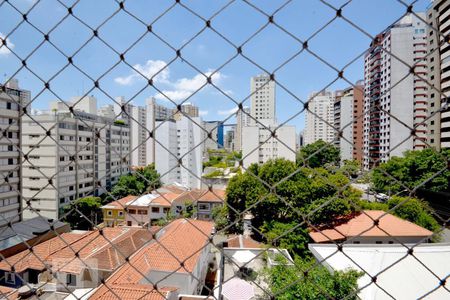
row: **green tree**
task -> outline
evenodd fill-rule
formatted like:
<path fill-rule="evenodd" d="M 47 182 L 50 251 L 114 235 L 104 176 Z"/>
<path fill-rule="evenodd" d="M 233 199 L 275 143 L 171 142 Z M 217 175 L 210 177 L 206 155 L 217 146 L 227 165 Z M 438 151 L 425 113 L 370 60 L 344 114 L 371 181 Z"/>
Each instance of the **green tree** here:
<path fill-rule="evenodd" d="M 343 164 L 340 168 L 339 171 L 346 175 L 347 177 L 352 178 L 356 178 L 360 172 L 361 170 L 361 163 L 356 160 L 344 160 Z"/>
<path fill-rule="evenodd" d="M 309 144 L 301 148 L 297 155 L 297 164 L 301 166 L 305 164 L 310 167 L 313 168 L 323 167 L 327 165 L 331 165 L 338 166 L 340 162 L 340 153 L 339 148 L 333 145 L 322 140 L 319 140 L 314 143 Z"/>
<path fill-rule="evenodd" d="M 345 272 L 339 271 L 335 271 L 331 273 L 324 267 L 320 265 L 315 265 L 315 260 L 297 258 L 295 261 L 295 266 L 286 265 L 282 263 L 283 259 L 279 259 L 280 264 L 269 269 L 268 272 L 271 291 L 276 295 L 276 299 L 284 300 L 299 299 L 315 299 L 319 300 L 326 299 L 358 299 L 356 292 L 358 287 L 357 282 L 362 273 L 355 270 L 350 270 Z M 308 270 L 307 277 L 303 272 Z"/>
<path fill-rule="evenodd" d="M 160 176 L 156 169 L 154 164 L 150 164 L 142 168 L 137 169 L 135 174 L 134 175 L 138 181 L 140 181 L 144 184 L 144 188 L 147 192 L 151 192 L 151 191 L 160 187 L 161 185 Z"/>
<path fill-rule="evenodd" d="M 212 218 L 214 221 L 216 230 L 218 231 L 224 229 L 228 224 L 228 212 L 227 207 L 228 206 L 225 205 L 221 206 L 217 206 L 213 208 L 212 213 Z"/>
<path fill-rule="evenodd" d="M 299 223 L 295 222 L 289 223 L 284 223 L 273 221 L 268 221 L 260 228 L 266 238 L 268 243 L 278 248 L 287 249 L 292 255 L 303 257 L 309 254 L 309 251 L 307 247 L 309 240 L 308 232 L 305 226 L 299 226 Z"/>
<path fill-rule="evenodd" d="M 145 186 L 143 182 L 137 179 L 137 177 L 131 174 L 127 174 L 129 175 L 124 175 L 120 177 L 116 185 L 112 188 L 111 193 L 115 198 L 121 198 L 125 197 L 129 195 L 141 195 L 145 190 Z"/>
<path fill-rule="evenodd" d="M 432 215 L 432 211 L 426 202 L 415 198 L 394 196 L 395 197 L 390 198 L 387 203 L 388 209 L 394 209 L 393 214 L 403 219 L 407 220 L 425 228 L 431 231 L 436 232 L 441 228 L 436 220 Z"/>
<path fill-rule="evenodd" d="M 440 153 L 432 149 L 428 148 L 420 151 L 406 151 L 403 157 L 393 157 L 387 162 L 382 164 L 373 170 L 372 174 L 372 178 L 374 189 L 378 192 L 395 194 L 401 192 L 406 188 L 413 189 L 419 186 L 421 189 L 436 192 L 448 190 L 450 177 L 450 172 L 447 167 L 447 152 Z"/>
<path fill-rule="evenodd" d="M 265 195 L 266 191 L 260 181 L 249 173 L 245 172 L 237 175 L 230 179 L 227 187 L 226 194 L 226 200 L 230 208 L 228 208 L 228 219 L 230 223 L 237 223 L 230 228 L 231 231 L 240 231 L 241 229 L 240 215 L 246 208 L 247 202 L 251 200 L 255 201 Z"/>
<path fill-rule="evenodd" d="M 74 229 L 85 230 L 92 229 L 94 224 L 95 225 L 102 223 L 102 215 L 101 208 L 102 202 L 100 197 L 91 197 L 87 197 L 81 198 L 73 202 L 69 205 L 64 208 L 64 212 L 65 216 L 64 221 L 70 224 L 71 228 Z"/>

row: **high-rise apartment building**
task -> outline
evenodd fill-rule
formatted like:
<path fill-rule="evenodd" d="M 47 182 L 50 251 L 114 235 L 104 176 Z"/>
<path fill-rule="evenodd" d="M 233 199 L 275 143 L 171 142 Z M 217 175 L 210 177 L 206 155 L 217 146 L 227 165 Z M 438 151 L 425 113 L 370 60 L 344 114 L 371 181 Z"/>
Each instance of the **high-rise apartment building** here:
<path fill-rule="evenodd" d="M 22 125 L 21 120 L 22 110 L 26 105 L 30 103 L 30 92 L 19 88 L 18 81 L 13 79 L 4 85 L 0 85 L 0 127 L 3 133 L 0 138 L 1 164 L 0 170 L 2 179 L 0 186 L 0 227 L 10 222 L 15 222 L 20 220 L 21 186 L 22 171 L 21 168 L 21 155 L 19 150 L 22 150 L 21 135 L 21 131 Z"/>
<path fill-rule="evenodd" d="M 22 184 L 22 193 L 23 219 L 29 219 L 38 215 L 55 219 L 60 217 L 64 207 L 72 201 L 85 196 L 100 195 L 111 188 L 118 180 L 120 176 L 129 172 L 129 164 L 130 130 L 127 124 L 121 124 L 110 119 L 79 111 L 71 112 L 52 112 L 31 117 L 25 116 L 22 120 L 22 151 L 28 155 L 22 166 L 23 177 Z"/>
<path fill-rule="evenodd" d="M 155 143 L 154 139 L 149 136 L 153 129 L 157 121 L 168 120 L 173 117 L 171 109 L 157 103 L 154 98 L 146 99 L 146 106 L 137 106 L 130 103 L 123 97 L 116 97 L 117 102 L 114 106 L 115 114 L 128 123 L 130 128 L 131 138 L 130 142 L 131 160 L 131 165 L 136 166 L 145 166 L 154 162 L 155 161 L 153 153 L 154 153 Z"/>
<path fill-rule="evenodd" d="M 450 35 L 450 2 L 445 0 L 434 0 L 427 12 L 427 21 L 431 27 L 427 27 L 428 46 L 427 63 L 429 65 L 428 82 L 432 85 L 428 89 L 428 109 L 430 117 L 427 122 L 428 128 L 428 144 L 438 150 L 441 148 L 450 148 L 450 109 L 446 109 L 440 112 L 441 107 L 449 103 L 446 96 L 450 95 L 450 45 L 443 40 Z"/>
<path fill-rule="evenodd" d="M 243 127 L 248 126 L 250 126 L 250 119 L 251 121 L 250 114 L 250 107 L 243 107 L 242 110 L 238 110 L 236 114 L 236 121 L 235 142 L 235 147 L 236 151 L 241 151 L 242 149 L 242 133 Z"/>
<path fill-rule="evenodd" d="M 271 159 L 284 158 L 288 160 L 295 161 L 296 142 L 296 136 L 295 127 L 286 125 L 279 127 L 277 124 L 275 110 L 275 82 L 267 75 L 262 75 L 251 78 L 251 103 L 250 114 L 251 118 L 244 120 L 242 111 L 238 111 L 237 128 L 242 128 L 241 132 L 240 140 L 244 167 L 247 167 L 253 163 L 264 163 Z M 249 122 L 248 126 L 242 126 L 245 122 Z"/>
<path fill-rule="evenodd" d="M 405 150 L 424 149 L 427 131 L 425 120 L 428 114 L 427 107 L 427 85 L 423 80 L 427 75 L 427 66 L 424 60 L 426 53 L 426 24 L 412 14 L 404 17 L 395 24 L 378 35 L 365 56 L 365 61 L 364 138 L 364 167 L 369 168 L 394 156 L 402 156 Z M 414 71 L 416 75 L 410 72 L 411 66 L 415 65 Z M 425 14 L 419 13 L 420 18 L 425 18 Z M 415 135 L 411 136 L 412 129 L 416 130 Z"/>
<path fill-rule="evenodd" d="M 334 143 L 340 150 L 341 160 L 356 160 L 362 162 L 363 154 L 363 128 L 364 106 L 364 86 L 362 81 L 358 81 L 355 85 L 344 90 L 336 91 L 334 107 L 334 116 L 335 138 Z"/>
<path fill-rule="evenodd" d="M 319 140 L 322 140 L 329 143 L 332 143 L 334 139 L 334 135 L 335 131 L 333 126 L 334 122 L 334 109 L 335 93 L 328 91 L 319 92 L 321 93 L 314 92 L 309 96 L 308 109 L 306 112 L 306 122 L 304 132 L 304 144 L 307 145 L 315 142 Z"/>
<path fill-rule="evenodd" d="M 178 108 L 172 109 L 173 118 L 177 121 L 181 119 L 183 115 L 184 116 L 187 116 L 195 118 L 195 117 L 199 117 L 199 111 L 198 107 L 188 102 L 181 104 L 181 111 L 178 110 Z"/>
<path fill-rule="evenodd" d="M 267 126 L 268 129 L 257 126 L 247 126 L 243 128 L 243 135 L 244 139 L 242 151 L 243 157 L 243 164 L 245 168 L 249 167 L 252 163 L 257 163 L 262 164 L 272 159 L 283 158 L 294 162 L 296 158 L 296 132 L 294 126 L 282 126 L 278 128 L 275 126 Z M 276 134 L 276 138 L 273 137 L 271 132 L 275 130 Z"/>
<path fill-rule="evenodd" d="M 270 80 L 270 76 L 266 74 L 262 74 L 251 78 L 251 116 L 258 121 L 271 120 L 274 124 L 276 121 L 275 93 L 275 81 Z M 251 120 L 252 123 L 255 123 L 255 120 Z"/>
<path fill-rule="evenodd" d="M 179 183 L 190 188 L 201 188 L 201 181 L 204 146 L 202 142 L 203 138 L 203 130 L 194 123 L 202 124 L 201 118 L 197 117 L 188 118 L 183 116 L 177 121 L 172 119 L 156 121 L 155 140 L 157 141 L 155 145 L 155 158 L 156 156 L 155 166 L 159 174 L 161 174 L 161 181 L 165 184 L 172 184 L 175 182 Z"/>

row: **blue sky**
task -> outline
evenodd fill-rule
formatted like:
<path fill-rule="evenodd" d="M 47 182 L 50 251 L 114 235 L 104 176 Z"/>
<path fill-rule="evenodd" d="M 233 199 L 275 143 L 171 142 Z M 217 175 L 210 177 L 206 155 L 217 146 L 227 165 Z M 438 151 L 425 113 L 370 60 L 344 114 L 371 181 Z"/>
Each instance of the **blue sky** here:
<path fill-rule="evenodd" d="M 149 32 L 125 54 L 126 61 L 144 74 L 150 76 L 168 64 L 167 68 L 154 78 L 154 85 L 176 102 L 183 101 L 204 83 L 205 79 L 195 68 L 207 74 L 214 72 L 236 54 L 236 49 L 209 28 L 196 37 L 206 23 L 180 5 L 176 5 L 161 18 L 156 19 L 176 1 L 165 0 L 125 0 L 125 9 L 147 24 L 153 23 L 152 30 L 159 38 Z M 225 94 L 241 103 L 250 94 L 250 77 L 268 71 L 275 72 L 277 80 L 289 93 L 277 85 L 277 116 L 280 123 L 290 119 L 288 123 L 296 126 L 298 131 L 304 127 L 304 114 L 294 116 L 304 107 L 291 94 L 303 100 L 313 91 L 321 90 L 336 79 L 337 73 L 311 54 L 304 51 L 280 68 L 278 67 L 301 50 L 301 44 L 282 30 L 271 24 L 242 46 L 243 54 L 257 65 L 239 55 L 214 74 L 213 81 Z M 40 94 L 44 84 L 33 73 L 47 81 L 68 63 L 66 57 L 46 42 L 37 51 L 31 53 L 43 40 L 43 34 L 25 22 L 16 31 L 10 33 L 23 19 L 22 14 L 32 6 L 36 5 L 27 16 L 29 22 L 43 32 L 47 32 L 67 14 L 67 9 L 56 1 L 9 0 L 21 13 L 12 8 L 9 4 L 0 0 L 0 35 L 8 37 L 7 41 L 16 55 L 0 47 L 0 72 L 2 83 L 21 68 L 21 60 L 31 55 L 27 60 L 27 65 L 33 72 L 23 69 L 16 74 L 22 88 L 31 90 L 34 101 L 31 107 L 46 110 L 49 101 L 55 100 L 56 96 L 47 90 Z M 70 66 L 56 76 L 50 83 L 51 88 L 62 100 L 86 93 L 93 87 L 93 82 L 83 72 L 96 80 L 119 61 L 119 56 L 95 37 L 81 51 L 75 52 L 91 38 L 92 31 L 75 18 L 69 15 L 50 35 L 50 39 L 66 56 L 73 56 L 73 61 L 82 71 Z M 181 0 L 184 5 L 206 19 L 211 19 L 211 26 L 235 45 L 240 45 L 267 23 L 267 17 L 243 1 L 209 0 Z M 365 51 L 371 39 L 341 19 L 337 19 L 308 41 L 309 49 L 335 67 L 341 69 Z M 96 96 L 100 105 L 114 103 L 104 92 L 112 97 L 124 96 L 138 105 L 144 104 L 146 99 L 153 96 L 167 106 L 175 106 L 122 61 L 99 80 L 102 91 L 95 89 L 89 93 Z M 335 17 L 335 11 L 318 0 L 293 0 L 274 15 L 275 23 L 302 41 L 306 39 Z M 406 7 L 395 0 L 353 0 L 343 8 L 343 15 L 371 35 L 375 35 L 394 22 L 405 13 Z M 123 53 L 146 32 L 147 26 L 120 10 L 99 29 L 99 36 L 119 53 Z M 214 87 L 207 86 L 188 100 L 199 106 L 204 120 L 224 120 L 237 106 Z M 91 27 L 96 28 L 120 8 L 114 0 L 82 0 L 73 8 L 73 14 Z M 363 78 L 363 62 L 361 57 L 348 66 L 343 73 L 351 83 Z M 255 0 L 247 2 L 258 7 L 269 16 L 287 1 Z M 430 0 L 415 1 L 414 11 L 424 11 Z M 181 52 L 183 59 L 177 58 L 172 48 L 177 49 L 196 36 Z M 339 79 L 329 89 L 345 88 L 350 84 Z M 348 1 L 328 0 L 329 4 L 339 7 Z M 218 10 L 231 2 L 221 13 L 211 18 Z M 75 1 L 62 0 L 68 7 Z M 412 0 L 402 0 L 408 4 Z M 249 105 L 248 99 L 243 105 Z"/>

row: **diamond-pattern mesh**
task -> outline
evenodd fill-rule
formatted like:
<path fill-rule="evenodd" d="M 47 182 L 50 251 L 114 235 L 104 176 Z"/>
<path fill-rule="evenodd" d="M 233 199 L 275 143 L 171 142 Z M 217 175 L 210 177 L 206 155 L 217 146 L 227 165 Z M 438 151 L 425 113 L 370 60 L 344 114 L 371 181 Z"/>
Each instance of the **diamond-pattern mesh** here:
<path fill-rule="evenodd" d="M 450 47 L 448 29 L 431 24 L 416 8 L 422 4 L 417 1 L 391 0 L 388 7 L 400 12 L 389 24 L 379 24 L 379 32 L 371 33 L 364 18 L 350 18 L 356 1 L 315 1 L 314 22 L 305 23 L 303 14 L 310 13 L 302 1 L 219 1 L 199 3 L 195 1 L 148 1 L 143 11 L 132 1 L 56 1 L 1 0 L 0 7 L 0 70 L 5 73 L 2 95 L 17 111 L 2 127 L 2 144 L 10 145 L 2 151 L 17 152 L 15 167 L 2 170 L 2 187 L 17 195 L 21 205 L 14 215 L 0 214 L 3 224 L 2 235 L 12 234 L 23 247 L 13 255 L 1 253 L 1 296 L 10 299 L 33 296 L 46 298 L 55 292 L 77 298 L 174 299 L 174 295 L 195 286 L 190 292 L 204 295 L 206 299 L 242 299 L 237 295 L 244 292 L 244 286 L 235 289 L 235 296 L 226 296 L 225 291 L 233 280 L 241 277 L 257 291 L 253 299 L 296 299 L 309 297 L 289 292 L 312 286 L 313 294 L 322 299 L 353 299 L 367 295 L 363 292 L 377 286 L 376 298 L 398 298 L 380 279 L 394 268 L 413 261 L 422 267 L 413 272 L 432 274 L 435 286 L 414 298 L 450 297 L 446 275 L 435 273 L 436 266 L 416 252 L 424 243 L 446 239 L 448 222 L 448 182 L 448 157 L 445 151 L 438 151 L 431 139 L 422 139 L 423 128 L 447 112 L 447 93 L 428 75 L 430 58 Z M 193 102 L 207 90 L 218 108 L 233 105 L 219 124 L 232 124 L 237 116 L 243 116 L 268 134 L 256 147 L 239 158 L 236 165 L 249 181 L 240 183 L 243 189 L 262 188 L 250 201 L 233 202 L 189 166 L 190 154 L 213 140 L 213 130 L 206 130 L 200 119 L 183 110 L 183 105 Z M 406 123 L 403 115 L 396 114 L 394 95 L 390 106 L 370 99 L 370 105 L 355 113 L 349 123 L 338 126 L 310 108 L 315 97 L 339 86 L 361 89 L 351 75 L 357 67 L 361 76 L 365 73 L 361 64 L 378 45 L 382 56 L 388 57 L 404 70 L 381 95 L 380 99 L 409 80 L 423 83 L 425 97 L 443 98 L 441 107 L 426 107 L 424 117 L 415 116 L 413 125 Z M 211 232 L 212 223 L 179 216 L 170 222 L 160 222 L 151 227 L 130 210 L 140 196 L 152 192 L 166 208 L 173 204 L 170 193 L 155 188 L 161 179 L 151 177 L 131 166 L 131 156 L 150 142 L 168 154 L 164 159 L 177 161 L 159 176 L 167 176 L 177 169 L 202 182 L 203 189 L 190 194 L 192 203 L 208 196 L 221 200 L 228 213 L 226 224 Z M 381 219 L 408 208 L 414 197 L 430 199 L 422 192 L 436 192 L 431 188 L 444 175 L 447 192 L 431 194 L 445 198 L 442 203 L 432 203 L 428 214 L 438 225 L 430 235 L 411 242 L 381 226 Z M 427 44 L 426 53 L 412 64 L 385 45 L 377 34 L 402 20 L 406 15 L 426 24 L 426 35 L 435 37 L 435 48 Z M 370 144 L 359 147 L 343 133 L 361 119 L 370 125 L 361 134 L 374 137 L 372 110 L 398 124 L 397 130 L 409 133 L 399 140 L 392 140 L 389 149 L 368 157 Z M 278 135 L 284 126 L 303 120 L 309 114 L 333 131 L 333 139 L 304 156 Z M 376 217 L 367 211 L 362 200 L 348 196 L 348 191 L 375 173 L 399 188 L 386 197 L 404 196 Z M 373 230 L 389 238 L 401 254 L 373 274 L 349 249 L 359 249 L 355 244 Z M 423 141 L 418 149 L 436 156 L 436 169 L 421 175 L 428 168 L 415 170 L 418 179 L 413 185 L 399 173 L 378 166 L 417 141 Z M 320 168 L 311 164 L 314 158 L 337 144 L 353 147 L 353 153 L 364 158 L 363 167 L 342 184 L 333 175 L 339 166 Z M 333 233 L 314 220 L 322 218 L 343 199 L 348 202 L 349 209 L 372 224 L 347 239 L 335 238 L 335 234 L 347 236 L 338 226 Z M 277 99 L 289 113 L 275 126 L 269 126 L 245 108 L 258 91 L 273 82 L 277 89 Z M 275 141 L 297 156 L 296 168 L 263 174 L 264 166 L 248 166 L 244 163 L 264 145 Z M 199 127 L 203 138 L 191 145 L 186 153 L 173 152 L 158 133 L 180 114 L 196 131 Z M 304 265 L 298 261 L 309 255 L 288 248 L 283 240 L 302 230 L 317 232 L 333 251 Z M 336 293 L 342 287 L 323 285 L 320 265 L 331 266 L 338 260 L 347 261 L 361 271 L 356 287 L 343 295 Z M 287 186 L 299 177 L 320 182 L 333 192 L 309 209 L 297 205 L 296 194 L 286 194 Z M 245 84 L 238 93 L 225 89 L 220 80 L 230 69 L 241 66 L 252 69 L 255 74 L 265 73 L 270 79 L 250 94 Z M 152 94 L 171 107 L 168 118 L 155 123 L 154 127 L 144 126 L 139 116 L 130 112 L 126 107 Z M 130 223 L 112 227 L 95 210 L 88 215 L 78 200 L 80 193 L 85 197 L 102 195 L 105 204 L 124 210 Z M 96 120 L 82 112 L 83 100 L 93 94 L 119 109 L 112 118 Z M 305 60 L 323 74 L 320 78 L 313 78 L 317 91 L 306 98 L 297 91 L 302 82 L 291 79 L 293 69 L 302 70 Z M 13 223 L 30 215 L 44 217 L 49 227 L 32 240 L 23 235 Z M 145 185 L 139 194 L 124 201 L 112 191 L 120 176 L 129 174 Z M 278 268 L 291 275 L 288 281 L 278 282 L 267 268 L 248 275 L 241 273 L 274 259 L 275 253 L 281 254 Z M 243 223 L 264 246 L 250 239 L 250 259 L 239 262 L 235 256 L 246 252 L 231 248 L 232 239 L 245 244 L 247 237 L 240 235 Z M 264 216 L 264 222 L 270 223 L 281 215 L 288 215 L 286 226 L 274 236 L 261 224 L 247 222 L 249 215 Z M 176 82 L 186 87 L 180 91 L 165 90 L 172 69 L 193 75 L 195 82 Z M 77 172 L 76 197 L 66 198 L 65 191 L 57 184 L 67 170 Z M 335 34 L 342 38 L 342 44 L 353 44 L 344 36 L 349 32 L 363 40 L 366 48 L 340 47 L 322 40 Z M 72 216 L 91 227 L 90 231 L 63 232 L 58 228 Z M 14 94 L 10 85 L 16 78 L 26 78 L 21 85 L 31 84 L 31 93 Z M 45 212 L 50 191 L 54 191 L 57 219 L 49 219 Z M 69 102 L 64 91 L 76 82 L 84 83 L 78 97 Z M 60 102 L 52 112 L 43 113 L 31 108 L 51 99 Z M 39 180 L 25 191 L 22 183 L 12 180 L 17 174 Z M 135 135 L 130 124 L 136 124 L 144 133 L 137 145 L 130 145 L 130 136 Z M 118 86 L 131 82 L 135 82 L 126 100 L 116 98 L 121 91 Z M 59 157 L 45 157 L 37 149 L 52 144 Z M 101 171 L 94 161 L 108 152 L 110 166 Z M 208 269 L 217 271 L 213 286 L 205 284 Z M 164 61 L 148 60 L 144 67 L 142 53 L 164 57 Z M 72 128 L 82 132 L 72 140 L 63 133 Z M 45 165 L 56 165 L 54 174 L 42 170 Z M 12 289 L 21 286 L 29 287 L 28 293 Z M 373 91 L 366 86 L 364 92 L 369 98 Z M 337 49 L 333 56 L 323 46 Z M 7 15 L 11 23 L 1 21 L 2 15 Z M 234 18 L 236 10 L 246 18 Z M 205 71 L 203 60 L 212 64 Z M 17 140 L 31 142 L 25 147 Z M 54 14 L 46 15 L 45 10 L 50 8 Z M 22 129 L 22 137 L 13 134 Z M 221 242 L 228 239 L 229 247 Z M 305 242 L 296 239 L 292 244 Z"/>

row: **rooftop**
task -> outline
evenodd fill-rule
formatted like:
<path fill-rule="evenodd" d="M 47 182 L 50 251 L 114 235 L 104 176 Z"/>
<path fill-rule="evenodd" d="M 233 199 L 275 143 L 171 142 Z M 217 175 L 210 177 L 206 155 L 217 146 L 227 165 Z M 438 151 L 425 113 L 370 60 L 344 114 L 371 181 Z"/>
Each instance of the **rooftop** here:
<path fill-rule="evenodd" d="M 122 198 L 115 201 L 109 203 L 101 207 L 101 208 L 105 209 L 124 209 L 127 205 L 130 202 L 138 198 L 137 196 L 129 195 L 127 196 Z"/>
<path fill-rule="evenodd" d="M 357 236 L 366 237 L 383 237 L 394 236 L 396 237 L 419 236 L 427 237 L 432 235 L 432 232 L 420 226 L 380 210 L 365 210 L 363 212 L 349 218 L 350 219 L 344 218 L 337 224 L 331 224 L 319 231 L 311 231 L 309 234 L 313 241 L 317 243 L 327 242 L 331 240 L 341 240 Z M 378 226 L 374 226 L 374 220 L 379 220 Z"/>
<path fill-rule="evenodd" d="M 327 259 L 322 263 L 328 268 L 334 270 L 343 270 L 354 269 L 366 272 L 358 281 L 358 286 L 362 289 L 359 294 L 360 299 L 414 299 L 421 298 L 427 293 L 435 289 L 426 299 L 448 299 L 450 295 L 449 291 L 450 285 L 448 279 L 444 287 L 440 287 L 440 280 L 446 278 L 449 273 L 450 251 L 450 244 L 423 244 L 413 248 L 413 255 L 408 255 L 408 248 L 399 244 L 367 245 L 344 244 L 342 252 L 338 251 L 337 246 L 333 244 L 309 244 L 309 248 L 318 260 Z M 377 276 L 376 284 L 372 283 L 371 276 Z"/>
<path fill-rule="evenodd" d="M 99 230 L 93 231 L 64 233 L 47 241 L 33 247 L 33 252 L 26 250 L 21 252 L 6 259 L 0 263 L 0 270 L 9 271 L 13 265 L 16 272 L 20 273 L 28 269 L 32 269 L 40 271 L 45 269 L 45 264 L 50 265 L 58 271 L 62 271 L 72 273 L 80 273 L 86 265 L 92 268 L 98 268 L 108 270 L 112 270 L 121 264 L 125 261 L 124 257 L 128 256 L 135 252 L 147 242 L 152 239 L 152 232 L 146 229 L 134 228 L 120 228 L 122 227 L 111 228 L 107 227 L 102 230 L 102 235 Z M 75 255 L 76 251 L 79 255 L 79 259 Z"/>
<path fill-rule="evenodd" d="M 0 250 L 7 249 L 21 243 L 42 235 L 50 231 L 52 225 L 55 231 L 61 230 L 66 226 L 68 231 L 70 229 L 67 224 L 57 220 L 47 219 L 39 216 L 34 218 L 15 223 L 10 227 L 3 228 L 0 234 Z"/>
<path fill-rule="evenodd" d="M 147 279 L 143 276 L 148 276 L 154 271 L 158 271 L 180 273 L 190 273 L 194 270 L 203 249 L 209 243 L 209 239 L 213 226 L 212 222 L 196 220 L 178 219 L 173 221 L 157 233 L 156 238 L 130 257 L 129 263 L 122 266 L 112 275 L 108 278 L 105 285 L 100 286 L 90 299 L 108 299 L 115 296 L 110 290 L 121 293 L 124 288 L 132 286 L 133 291 L 136 285 L 141 283 Z M 126 292 L 122 292 L 128 295 L 126 299 L 138 299 L 140 295 L 132 296 Z M 147 285 L 143 284 L 143 288 L 147 289 L 151 289 L 151 284 Z M 148 298 L 151 299 L 161 299 L 159 298 Z M 183 261 L 183 266 L 179 263 Z"/>
<path fill-rule="evenodd" d="M 229 249 L 230 248 L 263 248 L 263 244 L 254 240 L 249 236 L 243 235 L 233 235 L 235 236 L 230 236 L 228 240 L 227 240 Z"/>

